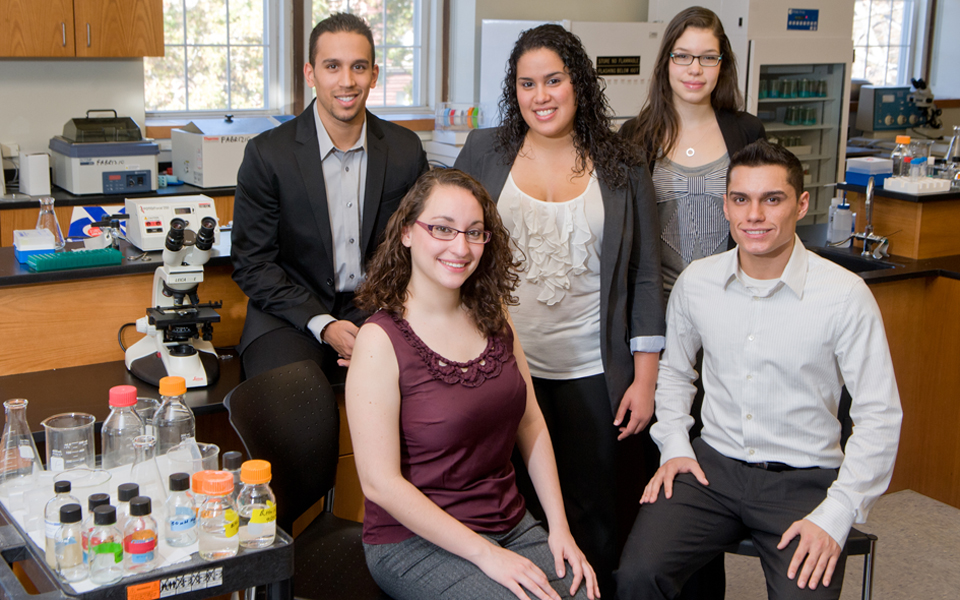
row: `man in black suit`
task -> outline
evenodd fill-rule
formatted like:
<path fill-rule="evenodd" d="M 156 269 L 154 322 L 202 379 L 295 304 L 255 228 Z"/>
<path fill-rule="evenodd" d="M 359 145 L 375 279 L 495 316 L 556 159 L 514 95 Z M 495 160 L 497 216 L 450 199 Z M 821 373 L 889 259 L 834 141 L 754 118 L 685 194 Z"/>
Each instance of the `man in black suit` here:
<path fill-rule="evenodd" d="M 363 276 L 363 264 L 375 250 L 384 227 L 408 189 L 428 167 L 421 142 L 414 132 L 375 117 L 365 109 L 366 100 L 378 77 L 372 33 L 362 18 L 339 12 L 320 22 L 310 35 L 311 59 L 304 66 L 304 76 L 318 98 L 298 117 L 250 140 L 238 175 L 232 239 L 233 278 L 250 300 L 239 348 L 246 377 L 303 359 L 314 359 L 331 377 L 338 363 L 345 367 L 351 357 L 356 331 L 367 315 L 352 306 L 353 293 Z"/>

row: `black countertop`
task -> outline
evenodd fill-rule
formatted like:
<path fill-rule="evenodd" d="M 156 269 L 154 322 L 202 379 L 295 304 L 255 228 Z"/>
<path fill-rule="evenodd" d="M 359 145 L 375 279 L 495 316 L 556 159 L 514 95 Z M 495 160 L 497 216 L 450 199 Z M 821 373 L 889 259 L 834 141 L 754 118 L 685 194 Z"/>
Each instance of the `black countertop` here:
<path fill-rule="evenodd" d="M 901 280 L 922 277 L 933 277 L 940 276 L 960 280 L 960 254 L 957 255 L 919 260 L 893 255 L 879 262 L 894 264 L 894 268 L 889 268 L 858 272 L 867 284 Z M 847 256 L 856 258 L 860 256 L 861 248 L 858 241 L 854 241 L 854 247 L 846 249 L 838 248 L 826 248 L 827 224 L 815 225 L 797 226 L 797 234 L 806 247 L 812 249 L 822 256 L 828 258 L 832 255 Z"/>
<path fill-rule="evenodd" d="M 173 197 L 186 195 L 231 196 L 235 194 L 235 187 L 200 188 L 187 184 L 164 187 L 154 191 L 129 194 L 98 194 L 76 195 L 52 184 L 50 196 L 54 197 L 56 206 L 81 206 L 111 204 L 123 204 L 125 198 Z M 8 196 L 0 198 L 0 210 L 26 208 L 39 208 L 39 196 L 29 196 L 25 194 L 15 193 L 12 198 Z"/>
<path fill-rule="evenodd" d="M 874 190 L 875 196 L 879 196 L 887 198 L 919 203 L 930 202 L 956 200 L 960 200 L 960 190 L 953 190 L 949 192 L 926 194 L 918 195 L 886 190 L 881 186 L 876 186 Z M 866 187 L 861 185 L 849 184 L 845 182 L 841 182 L 836 185 L 837 189 L 861 193 L 865 195 Z"/>
<path fill-rule="evenodd" d="M 121 265 L 43 272 L 33 272 L 24 264 L 17 262 L 13 247 L 0 247 L 0 288 L 9 286 L 79 280 L 92 278 L 154 272 L 158 266 L 162 266 L 162 251 L 147 252 L 146 257 L 140 258 L 143 254 L 140 250 L 124 241 L 119 241 L 123 259 Z M 213 247 L 207 266 L 230 265 L 230 230 L 221 230 L 220 243 Z M 82 249 L 82 244 L 78 242 L 68 242 L 67 249 Z"/>

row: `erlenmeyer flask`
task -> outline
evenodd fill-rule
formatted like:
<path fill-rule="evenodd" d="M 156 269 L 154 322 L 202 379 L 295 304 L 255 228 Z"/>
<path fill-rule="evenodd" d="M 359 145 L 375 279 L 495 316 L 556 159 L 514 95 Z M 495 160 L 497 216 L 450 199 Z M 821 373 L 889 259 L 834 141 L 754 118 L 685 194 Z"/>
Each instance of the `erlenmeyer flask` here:
<path fill-rule="evenodd" d="M 65 246 L 65 242 L 54 207 L 55 198 L 46 196 L 39 199 L 41 206 L 36 226 L 36 229 L 45 229 L 51 231 L 54 237 L 55 245 L 57 250 L 62 250 Z"/>
<path fill-rule="evenodd" d="M 2 436 L 0 453 L 0 492 L 7 496 L 17 491 L 21 493 L 34 485 L 37 474 L 43 471 L 42 463 L 39 457 L 26 416 L 26 409 L 29 402 L 25 399 L 12 399 L 4 402 L 5 420 Z"/>
<path fill-rule="evenodd" d="M 167 489 L 163 484 L 155 456 L 156 450 L 156 437 L 148 435 L 142 435 L 134 438 L 133 443 L 136 457 L 131 470 L 130 481 L 139 485 L 140 495 L 150 497 L 158 511 L 165 504 L 167 497 Z"/>

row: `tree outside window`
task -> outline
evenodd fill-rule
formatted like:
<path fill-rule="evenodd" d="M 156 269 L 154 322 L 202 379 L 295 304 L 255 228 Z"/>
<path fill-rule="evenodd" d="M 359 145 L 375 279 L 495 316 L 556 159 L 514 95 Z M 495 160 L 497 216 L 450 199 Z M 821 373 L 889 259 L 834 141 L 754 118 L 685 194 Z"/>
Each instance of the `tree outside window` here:
<path fill-rule="evenodd" d="M 181 111 L 261 110 L 266 108 L 269 41 L 267 37 L 266 0 L 164 0 L 165 57 L 144 59 L 145 90 L 145 107 L 148 112 Z"/>
<path fill-rule="evenodd" d="M 422 104 L 420 88 L 420 82 L 423 75 L 421 58 L 423 49 L 420 21 L 421 0 L 312 0 L 311 23 L 315 24 L 335 12 L 349 12 L 364 18 L 371 27 L 376 48 L 376 61 L 380 66 L 379 78 L 367 101 L 367 105 L 373 107 L 392 107 L 415 106 Z"/>
<path fill-rule="evenodd" d="M 856 0 L 853 33 L 855 59 L 852 77 L 869 80 L 873 85 L 909 85 L 911 73 L 910 66 L 914 8 L 913 0 Z"/>

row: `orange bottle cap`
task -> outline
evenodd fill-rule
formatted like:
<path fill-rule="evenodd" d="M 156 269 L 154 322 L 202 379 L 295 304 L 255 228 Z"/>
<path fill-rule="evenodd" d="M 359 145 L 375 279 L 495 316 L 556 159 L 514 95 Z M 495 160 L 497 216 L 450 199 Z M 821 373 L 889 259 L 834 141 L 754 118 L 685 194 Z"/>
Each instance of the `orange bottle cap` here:
<path fill-rule="evenodd" d="M 231 473 L 224 471 L 205 471 L 206 475 L 202 480 L 200 493 L 211 496 L 217 496 L 231 493 L 234 489 L 234 479 Z"/>
<path fill-rule="evenodd" d="M 895 140 L 897 144 L 908 144 L 912 141 L 910 136 L 902 135 L 897 135 Z"/>
<path fill-rule="evenodd" d="M 210 473 L 214 473 L 214 471 L 208 470 L 198 471 L 191 476 L 191 488 L 194 493 L 201 494 L 206 494 L 203 491 L 203 483 Z"/>
<path fill-rule="evenodd" d="M 268 461 L 260 460 L 248 460 L 243 463 L 241 467 L 240 478 L 243 483 L 254 485 L 268 483 L 271 478 L 271 466 Z"/>
<path fill-rule="evenodd" d="M 159 391 L 162 396 L 176 396 L 186 394 L 186 386 L 184 377 L 174 376 L 167 376 L 159 380 Z"/>

